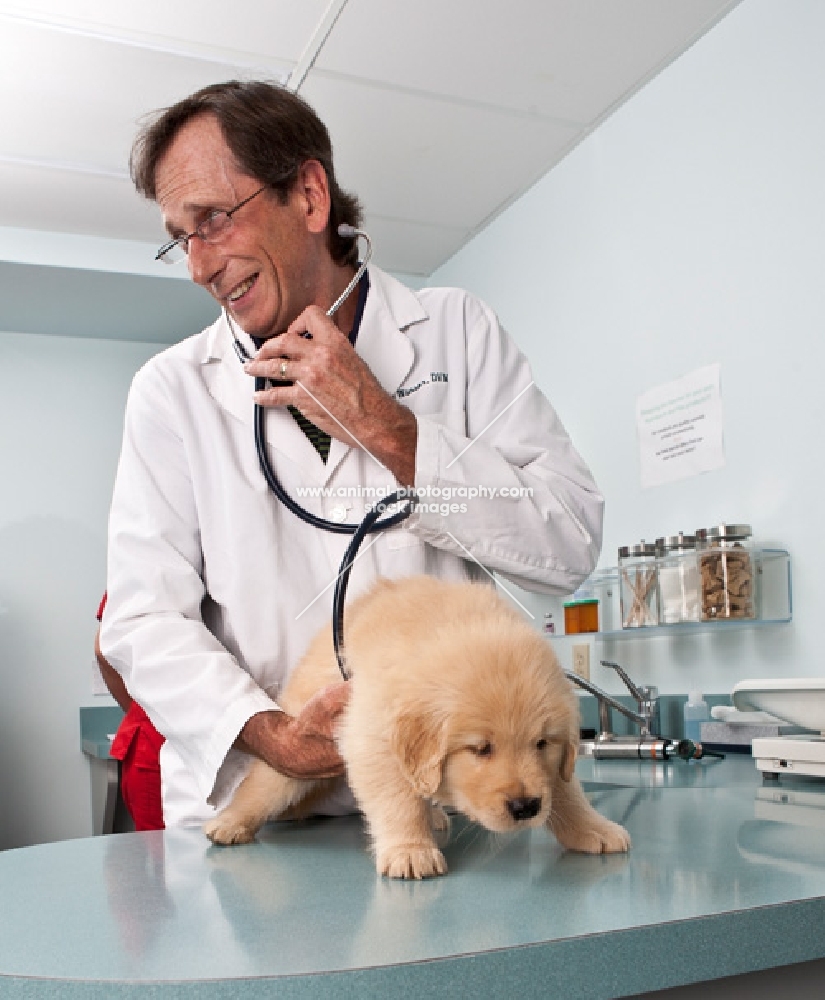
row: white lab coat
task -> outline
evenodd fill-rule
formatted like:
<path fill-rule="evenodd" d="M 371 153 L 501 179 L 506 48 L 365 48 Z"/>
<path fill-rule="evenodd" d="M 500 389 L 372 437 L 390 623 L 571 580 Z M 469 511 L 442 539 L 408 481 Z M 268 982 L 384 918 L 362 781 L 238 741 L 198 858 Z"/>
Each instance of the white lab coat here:
<path fill-rule="evenodd" d="M 160 756 L 166 825 L 201 823 L 225 803 L 248 765 L 248 757 L 230 748 L 244 724 L 254 713 L 273 708 L 286 675 L 330 616 L 333 582 L 349 537 L 313 529 L 284 508 L 269 491 L 258 465 L 253 438 L 252 379 L 242 371 L 223 317 L 211 327 L 152 358 L 134 378 L 126 410 L 124 438 L 111 507 L 106 608 L 101 635 L 101 648 L 167 741 Z M 402 525 L 365 541 L 352 573 L 347 599 L 363 591 L 378 574 L 391 578 L 423 573 L 456 580 L 487 577 L 473 560 L 528 589 L 553 593 L 571 592 L 594 568 L 600 548 L 603 500 L 550 405 L 533 382 L 528 364 L 488 307 L 457 289 L 409 290 L 376 268 L 370 268 L 370 288 L 355 348 L 386 390 L 408 406 L 419 420 L 415 484 L 429 508 Z M 375 496 L 300 496 L 303 487 L 321 487 L 352 494 L 355 488 L 396 489 L 395 479 L 368 454 L 334 439 L 325 465 L 286 409 L 266 413 L 271 462 L 287 491 L 313 513 L 358 523 Z M 461 491 L 476 487 L 517 489 L 533 496 L 464 497 Z M 443 503 L 466 507 L 444 516 Z M 435 492 L 457 490 L 447 501 Z M 254 345 L 240 332 L 250 354 Z"/>

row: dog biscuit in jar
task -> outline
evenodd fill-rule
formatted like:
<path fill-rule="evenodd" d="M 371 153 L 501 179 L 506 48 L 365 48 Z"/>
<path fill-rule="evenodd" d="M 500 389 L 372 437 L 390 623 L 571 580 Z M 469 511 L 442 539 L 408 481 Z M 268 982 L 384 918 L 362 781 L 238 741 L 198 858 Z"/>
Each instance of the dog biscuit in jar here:
<path fill-rule="evenodd" d="M 701 588 L 701 604 L 702 620 L 709 621 L 718 620 L 753 619 L 757 618 L 755 587 L 756 577 L 750 525 L 722 525 L 707 529 L 698 529 L 697 534 Z"/>

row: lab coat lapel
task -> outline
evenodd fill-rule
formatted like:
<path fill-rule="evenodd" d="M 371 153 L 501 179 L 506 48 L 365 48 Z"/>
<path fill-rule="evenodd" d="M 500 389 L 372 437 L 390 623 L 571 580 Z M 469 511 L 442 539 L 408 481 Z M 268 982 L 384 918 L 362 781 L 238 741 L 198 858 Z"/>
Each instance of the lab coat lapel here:
<path fill-rule="evenodd" d="M 232 344 L 232 338 L 225 317 L 222 316 L 209 331 L 205 355 L 202 360 L 202 374 L 210 394 L 222 407 L 251 429 L 253 425 L 252 379 L 244 373 L 241 363 L 235 354 Z M 243 331 L 239 331 L 239 338 L 247 351 L 255 352 L 251 341 Z"/>
<path fill-rule="evenodd" d="M 250 447 L 254 447 L 254 405 L 253 396 L 254 380 L 245 373 L 233 347 L 232 336 L 225 318 L 221 317 L 210 330 L 202 366 L 203 377 L 210 393 L 218 404 L 249 428 Z M 268 411 L 266 415 L 266 439 L 270 448 L 297 466 L 301 471 L 301 478 L 311 484 L 322 484 L 326 477 L 325 467 L 314 447 L 286 409 L 279 408 Z M 238 330 L 238 336 L 248 353 L 254 355 L 255 347 L 251 340 L 242 330 Z"/>
<path fill-rule="evenodd" d="M 425 320 L 427 316 L 417 297 L 407 288 L 377 269 L 369 268 L 370 288 L 356 342 L 356 351 L 385 390 L 393 396 L 411 369 L 415 355 L 414 349 L 404 330 L 414 323 Z M 326 481 L 328 482 L 351 449 L 350 445 L 333 437 L 326 467 Z"/>

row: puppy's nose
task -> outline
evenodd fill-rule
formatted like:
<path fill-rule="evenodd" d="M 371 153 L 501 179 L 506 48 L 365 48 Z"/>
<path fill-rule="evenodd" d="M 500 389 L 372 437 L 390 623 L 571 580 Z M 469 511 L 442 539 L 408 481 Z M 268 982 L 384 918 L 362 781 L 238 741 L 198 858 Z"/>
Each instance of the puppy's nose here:
<path fill-rule="evenodd" d="M 519 821 L 524 821 L 534 818 L 538 813 L 541 807 L 541 797 L 522 797 L 507 800 L 507 808 L 514 820 Z"/>

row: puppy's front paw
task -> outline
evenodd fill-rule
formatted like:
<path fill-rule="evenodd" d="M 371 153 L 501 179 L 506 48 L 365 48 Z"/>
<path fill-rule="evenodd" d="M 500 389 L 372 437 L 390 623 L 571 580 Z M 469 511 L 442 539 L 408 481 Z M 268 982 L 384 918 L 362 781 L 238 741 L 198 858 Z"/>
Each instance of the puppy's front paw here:
<path fill-rule="evenodd" d="M 204 832 L 213 843 L 223 846 L 249 843 L 253 841 L 257 832 L 257 828 L 248 824 L 225 811 L 203 825 Z"/>
<path fill-rule="evenodd" d="M 559 838 L 565 847 L 572 850 L 590 854 L 627 852 L 631 845 L 631 839 L 627 831 L 618 824 L 600 817 L 599 822 L 586 829 L 579 829 L 572 831 L 563 839 Z"/>
<path fill-rule="evenodd" d="M 447 874 L 447 865 L 442 853 L 437 847 L 424 845 L 404 845 L 377 851 L 376 864 L 379 874 L 392 878 L 409 879 L 421 879 Z"/>

